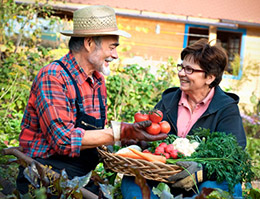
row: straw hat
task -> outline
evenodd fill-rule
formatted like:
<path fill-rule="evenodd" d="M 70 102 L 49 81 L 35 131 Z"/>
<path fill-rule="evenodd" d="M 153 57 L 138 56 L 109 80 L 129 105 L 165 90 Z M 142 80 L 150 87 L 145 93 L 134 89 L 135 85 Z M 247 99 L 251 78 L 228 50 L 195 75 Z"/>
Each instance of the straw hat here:
<path fill-rule="evenodd" d="M 64 30 L 60 33 L 66 36 L 82 37 L 91 36 L 112 35 L 117 35 L 127 37 L 131 37 L 131 35 L 125 31 L 119 30 L 118 29 L 116 21 L 116 17 L 114 9 L 110 7 L 102 5 L 94 5 L 96 6 L 91 6 L 85 7 L 74 12 L 73 15 L 73 30 Z"/>

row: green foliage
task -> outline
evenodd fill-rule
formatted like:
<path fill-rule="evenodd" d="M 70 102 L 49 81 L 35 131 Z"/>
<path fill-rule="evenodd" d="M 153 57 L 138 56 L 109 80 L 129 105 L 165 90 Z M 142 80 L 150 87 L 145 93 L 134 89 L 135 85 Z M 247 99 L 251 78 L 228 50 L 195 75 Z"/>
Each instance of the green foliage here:
<path fill-rule="evenodd" d="M 260 63 L 256 61 L 252 60 L 248 60 L 247 62 L 243 63 L 242 73 L 244 73 L 239 81 L 233 81 L 230 86 L 231 86 L 233 91 L 238 91 L 240 90 L 242 86 L 246 85 L 254 79 L 260 78 L 259 77 L 259 65 Z M 239 67 L 238 71 L 238 73 L 240 69 L 240 65 L 236 67 Z M 256 90 L 253 92 L 257 92 Z M 237 60 L 236 62 L 238 62 Z M 256 86 L 255 88 L 257 88 Z"/>
<path fill-rule="evenodd" d="M 232 69 L 231 73 L 232 75 L 237 76 L 239 73 L 240 67 L 241 69 L 240 65 L 241 65 L 240 55 L 236 53 L 235 55 L 234 53 L 234 60 L 230 63 L 231 67 L 231 71 Z"/>
<path fill-rule="evenodd" d="M 259 139 L 260 137 L 260 115 L 250 113 L 246 113 L 246 114 L 241 113 L 241 116 L 243 121 L 243 125 L 246 132 L 247 136 L 257 138 Z"/>
<path fill-rule="evenodd" d="M 250 183 L 245 183 L 245 185 L 244 183 L 245 187 L 243 191 L 243 198 L 246 199 L 259 199 L 260 197 L 260 190 L 256 188 L 252 188 L 252 184 Z"/>
<path fill-rule="evenodd" d="M 37 163 L 33 162 L 25 168 L 24 173 L 26 177 L 30 183 L 29 188 L 29 192 L 21 197 L 22 199 L 26 199 L 26 198 L 30 199 L 34 198 L 41 199 L 50 198 L 53 196 L 57 196 L 54 198 L 75 199 L 82 199 L 82 192 L 79 190 L 83 187 L 89 182 L 91 176 L 91 172 L 83 176 L 79 177 L 75 177 L 69 181 L 66 171 L 62 170 L 60 175 L 55 177 L 53 172 L 48 172 L 49 168 L 41 166 Z M 12 197 L 15 198 L 20 198 L 19 193 L 15 191 Z"/>
<path fill-rule="evenodd" d="M 200 145 L 197 147 L 195 152 L 189 157 L 183 157 L 180 159 L 167 159 L 167 163 L 174 164 L 179 161 L 195 161 L 203 164 L 209 180 L 211 176 L 216 176 L 217 182 L 227 181 L 231 194 L 234 187 L 237 183 L 247 182 L 251 182 L 255 176 L 252 164 L 252 158 L 247 150 L 243 150 L 241 146 L 238 143 L 235 137 L 231 134 L 227 134 L 223 132 L 213 132 L 211 133 L 209 129 L 199 128 L 194 131 L 194 135 L 189 137 L 190 140 L 194 136 L 193 140 L 199 141 Z"/>
<path fill-rule="evenodd" d="M 252 159 L 252 165 L 253 165 L 252 169 L 255 174 L 255 178 L 258 179 L 260 179 L 260 155 L 259 157 L 260 151 L 260 139 L 256 139 L 251 137 L 248 137 L 247 140 L 247 146 L 246 148 Z"/>
<path fill-rule="evenodd" d="M 154 194 L 161 198 L 165 198 L 172 199 L 175 197 L 171 194 L 170 188 L 167 184 L 163 183 L 160 183 L 156 186 L 158 187 L 153 187 L 152 191 L 153 191 Z"/>
<path fill-rule="evenodd" d="M 0 128 L 0 135 L 5 134 L 9 136 L 18 136 L 20 130 L 19 126 L 21 121 L 22 115 L 28 100 L 31 85 L 32 81 L 40 68 L 51 60 L 51 58 L 48 54 L 49 50 L 40 46 L 40 23 L 36 21 L 38 15 L 47 17 L 51 13 L 50 9 L 45 6 L 40 7 L 37 3 L 25 5 L 22 4 L 18 5 L 12 0 L 2 1 L 0 3 L 1 10 L 0 15 L 1 26 L 0 28 L 2 33 L 0 36 L 0 95 L 0 123 L 2 124 Z M 18 30 L 17 29 L 18 23 L 20 26 Z"/>
<path fill-rule="evenodd" d="M 40 22 L 36 20 L 38 15 L 48 17 L 51 12 L 51 10 L 45 6 L 40 7 L 37 3 L 25 5 L 21 4 L 17 4 L 12 0 L 5 0 L 0 2 L 0 54 L 0 124 L 0 150 L 7 147 L 18 146 L 18 137 L 21 130 L 20 125 L 24 110 L 28 100 L 31 84 L 36 74 L 40 68 L 51 60 L 51 56 L 49 56 L 49 50 L 40 46 Z M 14 185 L 19 165 L 14 163 L 9 166 L 9 160 L 15 157 L 12 156 L 4 156 L 0 155 L 0 176 L 5 179 L 7 179 Z"/>
<path fill-rule="evenodd" d="M 233 188 L 237 183 L 246 182 L 250 182 L 254 179 L 254 174 L 252 168 L 251 158 L 247 151 L 242 149 L 242 147 L 238 145 L 236 139 L 232 134 L 228 134 L 220 132 L 213 132 L 209 134 L 207 130 L 199 129 L 193 134 L 202 137 L 203 133 L 207 133 L 207 135 L 202 141 L 199 146 L 196 150 L 191 156 L 191 158 L 205 158 L 205 162 L 201 162 L 206 165 L 205 166 L 208 177 L 216 173 L 217 182 L 227 181 L 229 188 L 230 192 L 232 192 Z M 207 158 L 220 158 L 223 160 L 213 161 L 207 161 Z"/>
<path fill-rule="evenodd" d="M 21 44 L 24 46 L 36 46 L 40 42 L 41 30 L 39 25 L 38 16 L 51 19 L 49 24 L 53 23 L 52 18 L 49 18 L 52 12 L 51 8 L 46 5 L 40 5 L 37 1 L 33 4 L 16 4 L 14 0 L 4 0 L 0 2 L 1 11 L 0 14 L 1 25 L 0 28 L 1 33 L 5 33 L 6 34 L 1 34 L 0 39 L 0 43 L 6 45 L 6 47 L 14 47 L 14 52 L 16 52 Z"/>
<path fill-rule="evenodd" d="M 106 81 L 107 85 L 108 101 L 108 121 L 113 120 L 117 121 L 121 121 L 134 122 L 134 115 L 137 111 L 146 110 L 151 110 L 159 100 L 163 91 L 168 87 L 173 86 L 167 72 L 161 74 L 156 76 L 150 72 L 150 67 L 144 68 L 136 64 L 125 67 L 122 69 L 116 69 L 114 75 L 109 76 Z M 161 67 L 165 67 L 163 64 Z"/>
<path fill-rule="evenodd" d="M 207 190 L 211 188 L 203 188 L 201 195 L 200 193 L 201 197 L 202 197 L 206 195 L 206 198 L 211 199 L 231 199 L 235 198 L 230 194 L 232 193 L 227 192 L 217 188 L 213 189 L 210 191 Z"/>
<path fill-rule="evenodd" d="M 250 113 L 246 112 L 245 114 L 243 113 L 241 114 L 243 122 L 243 124 L 247 137 L 247 144 L 246 148 L 248 152 L 252 158 L 252 162 L 253 166 L 252 170 L 254 171 L 256 178 L 256 179 L 260 179 L 260 155 L 259 157 L 260 151 L 260 147 L 259 149 L 260 143 L 260 115 Z"/>

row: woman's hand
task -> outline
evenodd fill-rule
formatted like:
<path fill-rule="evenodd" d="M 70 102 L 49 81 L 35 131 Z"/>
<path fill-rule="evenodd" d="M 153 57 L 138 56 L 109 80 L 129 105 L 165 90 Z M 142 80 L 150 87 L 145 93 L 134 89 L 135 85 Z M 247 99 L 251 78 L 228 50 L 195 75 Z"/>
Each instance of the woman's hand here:
<path fill-rule="evenodd" d="M 189 191 L 196 183 L 204 181 L 203 180 L 203 169 L 202 165 L 196 162 L 190 161 L 180 161 L 175 164 L 183 168 L 184 170 L 170 177 L 169 176 L 169 181 L 173 181 L 176 182 L 172 184 L 172 187 L 176 188 L 176 187 L 180 188 L 184 188 L 187 191 Z"/>

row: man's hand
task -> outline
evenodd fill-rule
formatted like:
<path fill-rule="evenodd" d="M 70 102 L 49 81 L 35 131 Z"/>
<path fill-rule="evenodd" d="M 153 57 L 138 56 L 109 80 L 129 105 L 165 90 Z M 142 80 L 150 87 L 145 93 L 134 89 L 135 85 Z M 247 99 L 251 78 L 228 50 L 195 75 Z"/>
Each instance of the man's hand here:
<path fill-rule="evenodd" d="M 169 181 L 174 181 L 176 182 L 172 184 L 172 187 L 176 188 L 176 187 L 180 188 L 184 188 L 187 191 L 189 191 L 195 184 L 203 181 L 203 169 L 202 165 L 197 163 L 198 162 L 186 161 L 180 161 L 175 164 L 181 167 L 185 169 L 184 170 L 170 177 L 169 176 Z"/>
<path fill-rule="evenodd" d="M 145 141 L 153 141 L 165 139 L 167 136 L 167 134 L 163 133 L 161 133 L 157 135 L 152 135 L 146 132 L 145 129 L 150 126 L 152 122 L 150 121 L 144 121 L 131 124 L 133 123 L 128 123 L 120 122 L 122 123 L 112 122 L 112 126 L 115 140 L 116 141 L 120 139 L 122 141 L 126 140 Z"/>

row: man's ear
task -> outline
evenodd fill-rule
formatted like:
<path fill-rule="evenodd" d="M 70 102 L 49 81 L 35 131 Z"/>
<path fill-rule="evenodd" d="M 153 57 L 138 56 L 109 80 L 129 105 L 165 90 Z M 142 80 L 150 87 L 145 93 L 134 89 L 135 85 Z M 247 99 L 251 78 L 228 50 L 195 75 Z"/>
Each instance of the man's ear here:
<path fill-rule="evenodd" d="M 208 85 L 209 85 L 214 81 L 216 77 L 214 75 L 208 74 L 206 78 L 207 78 L 206 83 Z"/>
<path fill-rule="evenodd" d="M 92 45 L 93 39 L 90 37 L 85 37 L 84 41 L 84 45 L 85 49 L 89 52 L 91 51 L 91 47 L 93 44 Z"/>

